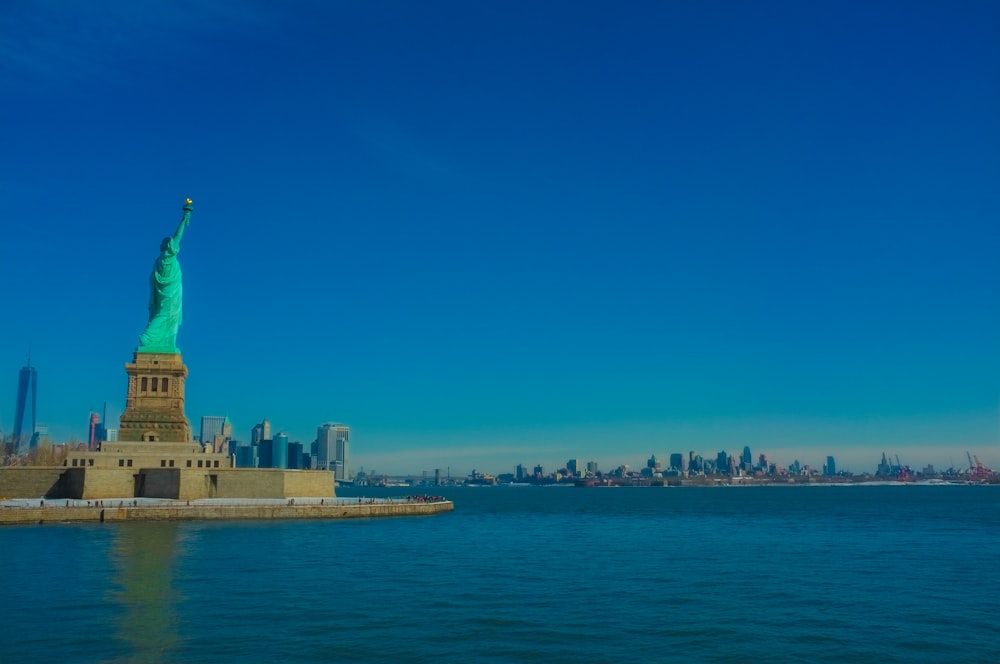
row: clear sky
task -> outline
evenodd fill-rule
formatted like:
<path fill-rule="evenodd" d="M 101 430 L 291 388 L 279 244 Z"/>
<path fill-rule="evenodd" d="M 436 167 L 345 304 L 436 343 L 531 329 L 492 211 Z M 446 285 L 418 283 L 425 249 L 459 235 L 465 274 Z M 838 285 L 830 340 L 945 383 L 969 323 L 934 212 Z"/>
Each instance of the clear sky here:
<path fill-rule="evenodd" d="M 18 371 L 30 351 L 39 375 L 39 417 L 56 440 L 85 439 L 89 410 L 124 407 L 125 367 L 145 323 L 149 273 L 162 237 L 174 231 L 185 196 L 196 206 L 181 248 L 185 301 L 178 343 L 189 366 L 186 411 L 197 433 L 201 415 L 230 415 L 240 439 L 262 418 L 307 444 L 322 421 L 352 425 L 352 467 L 394 473 L 433 470 L 511 472 L 516 463 L 562 466 L 568 458 L 640 466 L 650 454 L 740 452 L 745 444 L 786 466 L 794 458 L 817 467 L 832 453 L 842 468 L 873 471 L 883 449 L 912 465 L 965 466 L 966 449 L 1000 467 L 1000 8 L 994 1 L 542 2 L 7 1 L 0 4 L 0 304 L 0 426 L 12 431 Z"/>

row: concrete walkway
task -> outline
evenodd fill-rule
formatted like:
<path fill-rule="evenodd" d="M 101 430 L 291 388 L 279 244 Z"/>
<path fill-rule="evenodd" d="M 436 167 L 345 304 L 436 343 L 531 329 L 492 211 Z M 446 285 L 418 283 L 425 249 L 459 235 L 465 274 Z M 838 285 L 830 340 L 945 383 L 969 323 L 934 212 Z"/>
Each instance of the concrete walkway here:
<path fill-rule="evenodd" d="M 455 505 L 450 501 L 435 497 L 422 497 L 417 499 L 327 498 L 298 497 L 289 499 L 204 499 L 189 501 L 178 501 L 155 499 L 53 500 L 30 499 L 0 501 L 0 525 L 55 523 L 166 520 L 330 519 L 433 515 L 453 511 Z"/>

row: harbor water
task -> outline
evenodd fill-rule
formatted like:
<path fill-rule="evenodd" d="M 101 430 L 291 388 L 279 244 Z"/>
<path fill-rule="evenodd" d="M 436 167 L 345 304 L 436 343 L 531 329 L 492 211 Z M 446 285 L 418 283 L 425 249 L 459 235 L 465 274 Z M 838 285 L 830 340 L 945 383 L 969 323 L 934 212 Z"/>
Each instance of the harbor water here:
<path fill-rule="evenodd" d="M 455 512 L 436 516 L 332 521 L 178 522 L 14 526 L 0 528 L 4 572 L 0 577 L 0 662 L 443 662 L 713 661 L 724 662 L 1000 662 L 1000 486 L 855 486 L 624 488 L 518 487 L 352 489 L 339 495 L 382 497 L 431 492 L 455 501 Z"/>

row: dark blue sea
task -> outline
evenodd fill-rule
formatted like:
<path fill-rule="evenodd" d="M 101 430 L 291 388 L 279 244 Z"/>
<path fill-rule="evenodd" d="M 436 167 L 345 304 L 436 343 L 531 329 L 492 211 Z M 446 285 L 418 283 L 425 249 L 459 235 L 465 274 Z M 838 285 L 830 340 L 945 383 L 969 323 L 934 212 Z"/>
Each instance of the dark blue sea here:
<path fill-rule="evenodd" d="M 430 517 L 341 521 L 188 523 L 184 522 L 0 527 L 0 662 L 531 662 L 707 661 L 721 662 L 1000 662 L 1000 486 L 822 486 L 814 487 L 623 488 L 505 487 L 433 489 L 456 502 L 454 513 Z M 416 489 L 357 489 L 340 495 L 407 495 Z"/>

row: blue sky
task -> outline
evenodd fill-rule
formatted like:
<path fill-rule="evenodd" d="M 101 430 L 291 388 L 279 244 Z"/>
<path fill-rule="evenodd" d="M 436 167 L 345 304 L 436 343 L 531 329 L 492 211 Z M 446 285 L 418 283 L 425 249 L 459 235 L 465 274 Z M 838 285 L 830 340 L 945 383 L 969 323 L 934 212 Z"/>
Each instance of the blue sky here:
<path fill-rule="evenodd" d="M 0 6 L 0 192 L 4 200 L 0 271 L 3 312 L 0 426 L 12 430 L 17 376 L 30 348 L 39 373 L 39 418 L 58 440 L 85 438 L 89 409 L 124 406 L 124 367 L 145 324 L 148 275 L 161 238 L 174 230 L 184 196 L 196 202 L 180 255 L 186 291 L 179 343 L 189 367 L 187 414 L 197 430 L 201 415 L 229 414 L 241 438 L 264 416 L 295 440 L 312 441 L 318 423 L 341 420 L 354 428 L 352 467 L 388 472 L 511 470 L 516 462 L 553 468 L 571 458 L 640 466 L 650 453 L 739 451 L 746 444 L 785 465 L 795 458 L 818 467 L 829 453 L 851 471 L 872 470 L 883 449 L 911 464 L 964 465 L 965 449 L 1000 467 L 1000 6 L 992 2 L 550 2 L 11 2 Z"/>

